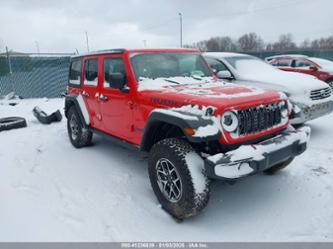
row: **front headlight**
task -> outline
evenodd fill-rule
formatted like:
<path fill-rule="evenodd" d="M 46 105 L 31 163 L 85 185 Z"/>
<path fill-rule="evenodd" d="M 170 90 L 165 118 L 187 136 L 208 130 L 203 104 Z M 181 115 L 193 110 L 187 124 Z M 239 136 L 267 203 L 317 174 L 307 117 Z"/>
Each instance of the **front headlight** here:
<path fill-rule="evenodd" d="M 278 105 L 281 105 L 279 106 L 280 108 L 282 117 L 285 118 L 287 118 L 289 113 L 288 109 L 288 105 L 287 102 L 282 102 Z"/>
<path fill-rule="evenodd" d="M 221 119 L 222 128 L 228 132 L 232 132 L 236 131 L 239 125 L 239 123 L 238 118 L 236 113 L 232 111 L 228 111 L 224 113 Z"/>

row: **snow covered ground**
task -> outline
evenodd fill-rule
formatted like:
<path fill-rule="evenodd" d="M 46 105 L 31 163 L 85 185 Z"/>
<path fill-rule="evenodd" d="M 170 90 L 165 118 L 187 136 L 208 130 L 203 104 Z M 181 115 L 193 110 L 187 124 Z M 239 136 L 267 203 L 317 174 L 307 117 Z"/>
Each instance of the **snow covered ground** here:
<path fill-rule="evenodd" d="M 333 241 L 333 115 L 311 122 L 312 136 L 308 151 L 294 161 L 290 167 L 275 176 L 258 175 L 240 181 L 233 185 L 221 182 L 213 183 L 210 203 L 203 213 L 196 217 L 179 224 L 172 219 L 160 208 L 149 183 L 146 162 L 137 152 L 131 151 L 95 136 L 94 146 L 78 150 L 72 147 L 67 136 L 66 121 L 46 126 L 39 123 L 33 116 L 31 111 L 36 104 L 49 113 L 63 108 L 63 100 L 59 99 L 49 100 L 38 99 L 34 100 L 21 100 L 18 106 L 0 105 L 0 117 L 11 116 L 24 116 L 28 122 L 28 128 L 0 132 L 0 241 Z"/>

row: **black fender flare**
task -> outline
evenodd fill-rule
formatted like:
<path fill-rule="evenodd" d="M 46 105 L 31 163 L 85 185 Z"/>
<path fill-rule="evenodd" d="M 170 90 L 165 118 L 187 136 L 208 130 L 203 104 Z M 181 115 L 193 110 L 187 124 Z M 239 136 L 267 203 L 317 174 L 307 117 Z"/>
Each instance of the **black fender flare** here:
<path fill-rule="evenodd" d="M 52 113 L 53 114 L 48 115 L 41 109 L 37 106 L 35 108 L 34 106 L 33 112 L 32 110 L 34 116 L 35 116 L 40 123 L 45 124 L 49 124 L 53 122 L 60 122 L 62 119 L 62 115 L 58 109 L 57 111 Z"/>
<path fill-rule="evenodd" d="M 140 146 L 141 151 L 148 151 L 150 146 L 147 146 L 150 144 L 149 140 L 151 139 L 152 131 L 154 126 L 162 123 L 169 124 L 175 126 L 179 128 L 183 131 L 186 128 L 191 128 L 196 130 L 200 127 L 203 127 L 209 125 L 213 125 L 212 119 L 208 118 L 204 118 L 201 116 L 190 113 L 184 113 L 176 110 L 168 109 L 166 111 L 157 109 L 150 113 L 145 126 Z M 184 134 L 188 141 L 192 143 L 200 143 L 204 142 L 215 141 L 219 139 L 221 135 L 220 131 L 214 135 L 211 135 L 203 137 L 188 136 Z"/>

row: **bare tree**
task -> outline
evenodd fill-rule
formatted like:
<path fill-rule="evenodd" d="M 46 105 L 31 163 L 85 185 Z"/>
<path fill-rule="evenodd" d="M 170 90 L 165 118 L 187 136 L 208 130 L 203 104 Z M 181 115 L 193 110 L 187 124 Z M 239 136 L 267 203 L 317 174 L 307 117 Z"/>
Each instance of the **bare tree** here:
<path fill-rule="evenodd" d="M 333 49 L 333 36 L 329 36 L 331 37 L 317 39 L 312 41 L 311 44 L 311 48 L 314 49 Z"/>
<path fill-rule="evenodd" d="M 254 52 L 259 52 L 263 51 L 278 52 L 290 51 L 300 49 L 314 50 L 327 49 L 333 49 L 333 36 L 327 37 L 314 40 L 305 39 L 299 46 L 296 45 L 291 34 L 284 34 L 280 36 L 278 41 L 273 43 L 264 43 L 260 36 L 255 33 L 250 33 L 242 35 L 236 42 L 231 38 L 227 36 L 223 37 L 214 37 L 207 40 L 200 41 L 195 43 L 191 45 L 187 45 L 186 47 L 198 48 L 202 51 L 231 51 Z"/>
<path fill-rule="evenodd" d="M 207 49 L 209 51 L 215 52 L 216 51 L 221 51 L 220 48 L 219 41 L 218 43 L 218 38 L 217 37 L 209 39 L 206 43 Z"/>
<path fill-rule="evenodd" d="M 5 47 L 3 39 L 0 37 L 0 53 L 1 53 L 5 51 Z"/>
<path fill-rule="evenodd" d="M 271 43 L 267 43 L 264 47 L 263 51 L 273 51 L 273 44 Z"/>
<path fill-rule="evenodd" d="M 204 41 L 200 41 L 192 44 L 193 45 L 184 45 L 184 48 L 194 48 L 198 49 L 203 52 L 206 52 L 207 50 L 207 42 L 205 39 Z"/>
<path fill-rule="evenodd" d="M 237 46 L 233 40 L 230 37 L 226 36 L 224 37 L 216 37 L 209 39 L 206 43 L 208 52 L 209 51 L 233 51 L 237 50 Z"/>
<path fill-rule="evenodd" d="M 311 43 L 309 39 L 305 39 L 300 45 L 299 48 L 302 49 L 309 49 L 311 47 Z"/>
<path fill-rule="evenodd" d="M 238 41 L 239 47 L 241 51 L 262 51 L 264 48 L 264 43 L 260 36 L 259 36 L 255 33 L 247 33 L 249 34 L 245 34 L 238 39 Z"/>
<path fill-rule="evenodd" d="M 298 47 L 296 45 L 293 41 L 292 35 L 290 34 L 282 34 L 284 35 L 280 35 L 278 42 L 275 42 L 273 45 L 273 50 L 277 51 L 281 51 L 294 50 Z"/>

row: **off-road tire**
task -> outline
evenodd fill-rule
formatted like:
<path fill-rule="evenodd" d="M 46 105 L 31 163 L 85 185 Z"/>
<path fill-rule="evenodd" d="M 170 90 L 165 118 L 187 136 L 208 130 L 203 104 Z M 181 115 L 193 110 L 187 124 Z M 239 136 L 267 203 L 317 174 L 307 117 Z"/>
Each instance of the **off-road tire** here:
<path fill-rule="evenodd" d="M 27 126 L 26 120 L 24 118 L 20 117 L 7 117 L 5 118 L 1 118 L 0 121 L 0 131 L 9 130 L 14 129 L 23 128 Z"/>
<path fill-rule="evenodd" d="M 196 153 L 189 143 L 177 138 L 169 138 L 161 141 L 154 145 L 151 149 L 148 164 L 148 168 L 151 185 L 155 194 L 163 209 L 165 210 L 178 220 L 182 220 L 196 215 L 203 209 L 205 208 L 208 203 L 210 194 L 210 181 L 206 176 L 203 169 L 199 169 L 194 176 L 192 167 L 192 175 L 186 160 L 186 156 L 190 153 Z M 163 158 L 169 160 L 174 166 L 176 168 L 181 180 L 182 185 L 181 198 L 176 202 L 172 202 L 167 199 L 161 191 L 157 179 L 157 167 L 158 161 Z M 196 193 L 195 184 L 198 180 L 205 183 L 204 185 L 204 189 L 201 188 L 199 193 Z M 199 160 L 203 160 L 197 154 L 196 154 Z M 192 179 L 195 177 L 201 179 Z"/>
<path fill-rule="evenodd" d="M 75 107 L 73 106 L 68 110 L 67 127 L 68 133 L 70 141 L 74 147 L 79 148 L 87 146 L 91 144 L 92 138 L 93 135 L 91 131 L 84 127 L 77 111 Z M 71 121 L 76 122 L 77 126 L 77 133 L 74 137 L 73 135 L 73 131 L 71 127 Z"/>
<path fill-rule="evenodd" d="M 294 160 L 294 157 L 293 157 L 289 158 L 289 159 L 285 161 L 275 165 L 268 169 L 263 172 L 268 175 L 272 175 L 285 168 Z"/>

